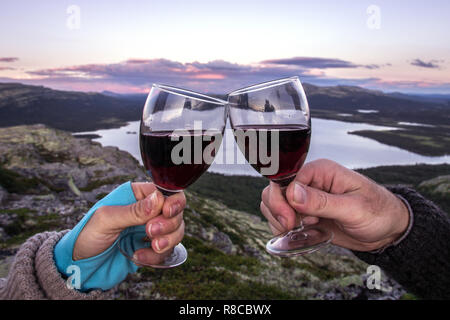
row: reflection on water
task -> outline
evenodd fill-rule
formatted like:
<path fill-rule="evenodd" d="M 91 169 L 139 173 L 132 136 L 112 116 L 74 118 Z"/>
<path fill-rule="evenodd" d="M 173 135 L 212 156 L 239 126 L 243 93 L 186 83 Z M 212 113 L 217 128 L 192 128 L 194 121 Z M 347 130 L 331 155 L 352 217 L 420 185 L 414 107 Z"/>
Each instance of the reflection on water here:
<path fill-rule="evenodd" d="M 450 156 L 430 157 L 416 154 L 394 147 L 385 145 L 370 139 L 346 133 L 350 131 L 363 130 L 391 130 L 396 128 L 383 127 L 359 123 L 349 123 L 340 121 L 319 119 L 312 119 L 312 138 L 310 150 L 306 162 L 321 158 L 328 158 L 350 168 L 364 168 L 383 165 L 427 163 L 450 163 Z M 259 175 L 252 167 L 248 165 L 234 142 L 231 130 L 227 130 L 220 150 L 215 159 L 221 159 L 223 164 L 213 163 L 209 171 L 233 175 Z M 92 139 L 99 142 L 104 146 L 115 146 L 130 153 L 142 163 L 139 148 L 139 120 L 120 128 L 100 130 L 92 132 L 83 132 L 83 134 L 98 134 L 102 138 Z M 233 164 L 229 164 L 233 158 Z"/>

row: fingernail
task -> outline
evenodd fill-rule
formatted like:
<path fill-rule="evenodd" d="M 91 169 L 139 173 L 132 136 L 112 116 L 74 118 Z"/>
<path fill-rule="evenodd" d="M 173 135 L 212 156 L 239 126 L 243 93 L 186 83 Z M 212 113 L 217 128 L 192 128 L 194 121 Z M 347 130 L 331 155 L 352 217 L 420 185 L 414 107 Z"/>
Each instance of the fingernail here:
<path fill-rule="evenodd" d="M 306 200 L 306 192 L 304 188 L 304 187 L 297 183 L 295 183 L 294 188 L 294 202 L 295 202 L 299 204 L 304 204 Z"/>
<path fill-rule="evenodd" d="M 169 243 L 167 239 L 166 238 L 162 238 L 158 240 L 155 243 L 155 244 L 157 251 L 160 251 L 167 247 Z"/>
<path fill-rule="evenodd" d="M 285 228 L 287 228 L 287 226 L 286 219 L 282 216 L 276 216 L 277 221 Z"/>
<path fill-rule="evenodd" d="M 169 217 L 171 217 L 177 213 L 178 213 L 179 208 L 179 204 L 177 203 L 176 203 L 172 205 L 169 210 Z"/>
<path fill-rule="evenodd" d="M 148 228 L 148 233 L 150 236 L 151 237 L 155 236 L 159 234 L 162 228 L 162 225 L 159 221 L 158 223 L 154 223 L 149 225 Z"/>
<path fill-rule="evenodd" d="M 156 207 L 158 203 L 157 195 L 156 191 L 152 193 L 147 202 L 147 206 L 149 214 L 152 210 L 152 209 Z"/>

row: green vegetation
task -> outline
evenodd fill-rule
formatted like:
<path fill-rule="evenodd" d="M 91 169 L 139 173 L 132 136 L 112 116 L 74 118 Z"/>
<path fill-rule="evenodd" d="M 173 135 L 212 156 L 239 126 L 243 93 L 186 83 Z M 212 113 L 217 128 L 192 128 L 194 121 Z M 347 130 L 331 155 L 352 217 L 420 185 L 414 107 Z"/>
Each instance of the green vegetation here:
<path fill-rule="evenodd" d="M 281 288 L 273 285 L 267 285 L 257 281 L 260 267 L 257 259 L 236 255 L 227 255 L 207 244 L 195 238 L 187 236 L 182 241 L 189 251 L 189 258 L 185 264 L 169 271 L 149 268 L 144 268 L 139 271 L 142 275 L 152 278 L 155 284 L 152 290 L 168 297 L 174 297 L 181 299 L 301 299 L 288 293 Z"/>
<path fill-rule="evenodd" d="M 136 178 L 135 176 L 127 175 L 123 175 L 121 176 L 117 176 L 110 178 L 106 179 L 92 180 L 84 187 L 79 188 L 80 191 L 88 192 L 98 188 L 104 185 L 113 184 L 118 184 L 126 182 L 132 180 Z"/>
<path fill-rule="evenodd" d="M 34 178 L 28 178 L 24 177 L 16 172 L 5 168 L 0 165 L 0 185 L 4 188 L 11 193 L 17 193 L 21 194 L 30 193 L 39 185 L 39 180 Z"/>
<path fill-rule="evenodd" d="M 268 180 L 260 177 L 240 176 L 228 176 L 207 172 L 200 177 L 189 189 L 204 197 L 212 199 L 216 199 L 220 201 L 230 208 L 243 211 L 257 215 L 260 215 L 260 209 L 259 211 L 261 191 L 269 184 Z"/>
<path fill-rule="evenodd" d="M 385 131 L 376 131 L 366 130 L 350 132 L 348 133 L 373 139 L 382 143 L 393 146 L 426 156 L 440 156 L 449 154 L 450 148 L 450 136 L 445 128 L 419 128 L 417 127 L 413 129 L 409 129 Z"/>
<path fill-rule="evenodd" d="M 14 216 L 13 222 L 9 224 L 2 226 L 6 234 L 10 236 L 8 240 L 0 244 L 0 248 L 7 248 L 13 245 L 17 245 L 23 243 L 28 238 L 37 233 L 57 229 L 60 224 L 59 214 L 53 213 L 39 216 L 35 211 L 27 208 L 20 208 L 18 209 L 0 209 L 0 215 L 7 215 Z"/>
<path fill-rule="evenodd" d="M 439 176 L 450 174 L 450 164 L 431 165 L 423 164 L 416 165 L 396 166 L 381 166 L 372 168 L 356 170 L 359 172 L 369 177 L 375 181 L 382 184 L 403 184 L 412 186 L 416 186 L 423 181 Z"/>
<path fill-rule="evenodd" d="M 400 300 L 419 300 L 414 294 L 410 293 L 406 293 L 400 297 Z"/>

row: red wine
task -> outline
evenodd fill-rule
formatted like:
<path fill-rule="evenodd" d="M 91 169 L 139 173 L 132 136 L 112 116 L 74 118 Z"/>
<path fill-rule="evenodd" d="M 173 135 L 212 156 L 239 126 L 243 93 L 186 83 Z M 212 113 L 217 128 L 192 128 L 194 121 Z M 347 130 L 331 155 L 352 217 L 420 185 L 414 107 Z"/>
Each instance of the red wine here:
<path fill-rule="evenodd" d="M 191 132 L 180 134 L 170 131 L 159 131 L 161 132 L 140 133 L 140 149 L 144 165 L 154 183 L 163 191 L 177 191 L 185 189 L 202 175 L 208 168 L 210 164 L 206 162 L 204 157 L 205 149 L 215 141 L 217 133 L 212 134 L 203 132 L 195 134 Z M 213 160 L 215 154 L 215 150 L 213 146 L 206 151 Z M 181 141 L 188 148 L 180 148 Z M 173 141 L 172 137 L 178 137 L 178 141 Z M 193 150 L 196 145 L 197 149 Z"/>
<path fill-rule="evenodd" d="M 244 125 L 235 127 L 235 138 L 242 152 L 247 160 L 253 168 L 270 179 L 276 181 L 281 181 L 294 176 L 303 164 L 306 158 L 310 142 L 311 130 L 309 127 L 300 125 Z M 262 169 L 271 167 L 273 160 L 278 160 L 278 165 L 273 173 L 265 174 Z M 263 146 L 262 154 L 267 154 L 267 157 L 276 157 L 275 148 L 278 148 L 278 155 L 277 159 L 271 159 L 270 163 L 260 157 L 260 150 Z M 241 143 L 237 140 L 239 134 L 246 134 L 245 140 Z M 252 138 L 250 137 L 252 133 L 256 135 L 256 141 L 251 143 Z M 276 136 L 272 137 L 276 131 L 278 134 L 278 142 Z M 252 154 L 257 156 L 250 160 Z"/>

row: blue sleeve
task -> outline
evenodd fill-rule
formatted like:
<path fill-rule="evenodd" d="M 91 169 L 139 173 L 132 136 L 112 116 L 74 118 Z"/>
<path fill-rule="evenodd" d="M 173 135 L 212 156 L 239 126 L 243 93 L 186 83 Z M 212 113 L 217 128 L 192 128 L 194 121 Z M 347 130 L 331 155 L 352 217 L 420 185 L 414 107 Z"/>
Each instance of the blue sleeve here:
<path fill-rule="evenodd" d="M 68 267 L 74 265 L 80 267 L 81 284 L 80 291 L 87 291 L 91 289 L 98 289 L 107 290 L 113 287 L 125 279 L 128 274 L 136 272 L 138 268 L 134 263 L 121 254 L 117 245 L 118 239 L 107 249 L 99 255 L 85 259 L 74 261 L 72 259 L 74 246 L 80 232 L 98 208 L 105 206 L 121 206 L 129 205 L 137 201 L 135 197 L 131 185 L 130 181 L 119 186 L 104 198 L 95 204 L 75 227 L 62 238 L 56 245 L 54 251 L 54 255 L 57 268 L 60 273 L 66 276 L 73 274 L 67 272 Z"/>

